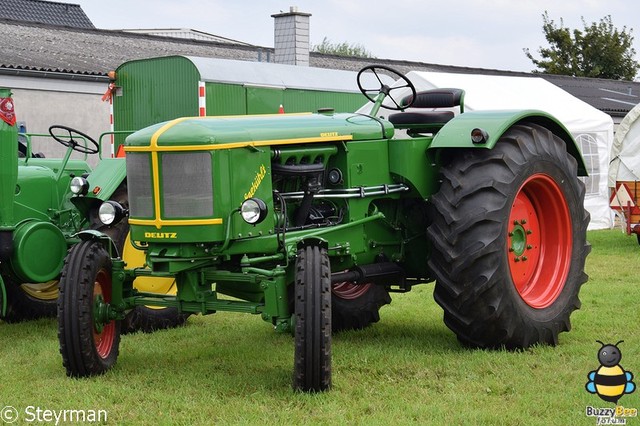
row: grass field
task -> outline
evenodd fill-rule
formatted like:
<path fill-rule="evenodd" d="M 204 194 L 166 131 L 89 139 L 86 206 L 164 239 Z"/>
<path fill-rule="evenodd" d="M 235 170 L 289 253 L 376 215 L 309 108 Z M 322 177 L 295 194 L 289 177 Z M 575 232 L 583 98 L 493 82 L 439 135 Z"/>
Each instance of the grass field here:
<path fill-rule="evenodd" d="M 293 361 L 293 342 L 291 336 L 275 334 L 258 316 L 225 313 L 189 318 L 187 327 L 162 332 L 123 336 L 117 365 L 104 376 L 79 380 L 66 378 L 59 353 L 55 319 L 8 325 L 0 322 L 0 407 L 14 406 L 25 421 L 27 407 L 54 410 L 106 410 L 109 424 L 288 424 L 356 424 L 379 425 L 427 424 L 450 425 L 596 425 L 596 419 L 585 416 L 585 407 L 614 407 L 585 391 L 588 372 L 599 368 L 596 340 L 615 343 L 621 339 L 622 366 L 636 375 L 635 382 L 640 385 L 640 328 L 638 304 L 640 300 L 640 248 L 634 238 L 615 230 L 590 232 L 588 237 L 593 247 L 586 264 L 590 279 L 581 290 L 582 309 L 572 315 L 572 332 L 561 334 L 558 347 L 538 347 L 518 352 L 471 350 L 463 348 L 442 322 L 442 311 L 432 298 L 433 285 L 422 286 L 409 293 L 393 295 L 395 301 L 381 310 L 381 321 L 364 331 L 338 334 L 333 339 L 333 391 L 312 395 L 293 393 L 290 387 Z M 618 404 L 640 409 L 640 391 L 624 396 Z M 628 418 L 627 424 L 640 424 L 640 418 Z"/>

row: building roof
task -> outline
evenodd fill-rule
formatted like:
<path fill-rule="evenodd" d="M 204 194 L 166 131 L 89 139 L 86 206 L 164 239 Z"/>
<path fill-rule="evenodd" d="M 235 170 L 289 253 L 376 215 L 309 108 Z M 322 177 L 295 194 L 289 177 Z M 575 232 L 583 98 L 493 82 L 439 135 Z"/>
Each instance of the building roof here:
<path fill-rule="evenodd" d="M 274 48 L 203 40 L 194 40 L 91 28 L 76 28 L 0 19 L 0 42 L 3 47 L 0 59 L 0 73 L 21 74 L 37 73 L 41 75 L 75 78 L 106 78 L 107 73 L 128 60 L 174 55 L 270 62 L 274 56 Z M 472 74 L 541 77 L 597 108 L 614 116 L 622 117 L 636 104 L 640 102 L 640 82 L 622 81 L 505 71 L 499 70 L 462 67 L 406 61 L 344 57 L 311 52 L 310 57 L 310 67 L 357 71 L 364 66 L 373 63 L 384 63 L 405 73 L 412 70 Z"/>
<path fill-rule="evenodd" d="M 0 19 L 0 42 L 3 46 L 0 58 L 0 72 L 11 73 L 42 72 L 79 75 L 106 76 L 110 70 L 114 70 L 122 63 L 130 60 L 171 55 L 185 55 L 257 61 L 260 49 L 254 46 L 231 45 L 232 44 L 130 33 L 112 30 L 82 29 Z"/>
<path fill-rule="evenodd" d="M 223 37 L 194 29 L 182 28 L 158 28 L 154 29 L 122 29 L 122 31 L 127 32 L 143 34 L 177 38 L 208 41 L 233 44 L 249 46 L 251 44 L 240 41 Z"/>
<path fill-rule="evenodd" d="M 79 28 L 96 28 L 79 5 L 40 0 L 2 0 L 2 6 L 0 9 L 0 18 L 27 22 L 42 23 Z"/>

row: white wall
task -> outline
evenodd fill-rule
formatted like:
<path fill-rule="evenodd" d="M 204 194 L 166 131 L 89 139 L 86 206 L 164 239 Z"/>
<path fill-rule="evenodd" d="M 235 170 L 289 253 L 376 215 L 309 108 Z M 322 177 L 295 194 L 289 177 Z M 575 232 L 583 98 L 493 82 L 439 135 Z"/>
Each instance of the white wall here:
<path fill-rule="evenodd" d="M 95 82 L 66 80 L 53 78 L 40 78 L 6 75 L 0 75 L 0 87 L 6 87 L 11 89 L 18 123 L 25 122 L 28 133 L 42 133 L 47 134 L 50 126 L 56 124 L 64 125 L 78 130 L 92 137 L 97 140 L 102 133 L 110 130 L 109 116 L 109 103 L 100 100 L 107 87 L 107 83 L 99 81 Z M 42 152 L 47 157 L 61 157 L 64 153 L 64 148 L 52 139 L 48 138 L 33 138 L 33 152 Z M 110 152 L 109 139 L 105 138 L 103 152 L 107 157 Z M 93 165 L 97 164 L 97 155 L 91 155 L 88 161 Z M 74 158 L 80 158 L 79 154 L 74 154 Z"/>

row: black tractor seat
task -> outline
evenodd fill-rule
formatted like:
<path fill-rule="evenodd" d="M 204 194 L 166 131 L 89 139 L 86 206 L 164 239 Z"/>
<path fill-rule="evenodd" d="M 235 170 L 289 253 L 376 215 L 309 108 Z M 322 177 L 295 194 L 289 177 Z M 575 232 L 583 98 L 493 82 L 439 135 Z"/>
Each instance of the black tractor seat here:
<path fill-rule="evenodd" d="M 407 112 L 392 114 L 388 117 L 389 121 L 394 124 L 395 127 L 401 129 L 410 129 L 416 132 L 430 132 L 434 130 L 437 130 L 454 117 L 454 112 L 450 111 L 431 111 L 427 112 Z"/>
<path fill-rule="evenodd" d="M 432 111 L 406 112 L 392 114 L 388 117 L 389 121 L 398 129 L 407 129 L 409 134 L 428 133 L 435 133 L 455 116 L 454 112 L 449 110 L 443 111 L 430 110 Z M 460 114 L 464 112 L 464 90 L 452 88 L 439 88 L 418 92 L 411 108 L 450 108 L 458 106 L 460 110 Z M 410 94 L 402 100 L 400 105 L 409 105 L 413 99 Z"/>

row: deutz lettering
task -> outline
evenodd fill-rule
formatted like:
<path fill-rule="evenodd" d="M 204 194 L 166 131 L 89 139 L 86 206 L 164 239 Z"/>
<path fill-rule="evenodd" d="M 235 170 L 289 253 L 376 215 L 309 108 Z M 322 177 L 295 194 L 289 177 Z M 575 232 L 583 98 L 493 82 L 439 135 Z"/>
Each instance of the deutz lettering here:
<path fill-rule="evenodd" d="M 248 192 L 244 194 L 244 198 L 247 199 L 253 197 L 253 196 L 259 187 L 266 174 L 266 167 L 263 165 L 261 165 L 260 168 L 255 177 L 249 191 Z"/>
<path fill-rule="evenodd" d="M 177 233 L 169 232 L 145 232 L 144 236 L 146 237 L 144 238 L 159 239 L 173 239 L 177 238 Z"/>

